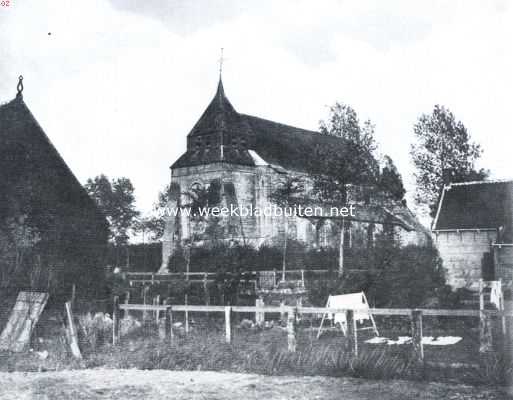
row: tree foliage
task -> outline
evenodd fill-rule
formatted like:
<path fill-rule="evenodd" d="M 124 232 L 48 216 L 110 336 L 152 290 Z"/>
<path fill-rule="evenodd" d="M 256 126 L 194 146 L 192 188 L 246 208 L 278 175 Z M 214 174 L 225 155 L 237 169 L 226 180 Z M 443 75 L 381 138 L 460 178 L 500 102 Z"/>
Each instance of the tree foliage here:
<path fill-rule="evenodd" d="M 128 242 L 130 229 L 135 231 L 137 219 L 140 213 L 135 209 L 135 201 L 134 188 L 130 180 L 124 177 L 110 180 L 108 177 L 102 174 L 93 179 L 89 179 L 85 185 L 85 189 L 106 217 L 109 223 L 110 233 L 109 237 L 111 241 L 118 245 L 122 245 Z"/>
<path fill-rule="evenodd" d="M 164 187 L 163 191 L 159 191 L 157 199 L 153 207 L 153 215 L 147 217 L 139 218 L 136 224 L 136 230 L 147 236 L 150 241 L 157 241 L 161 239 L 164 233 L 165 227 L 165 223 L 166 209 L 169 205 L 171 200 L 175 195 L 175 191 L 169 184 Z"/>
<path fill-rule="evenodd" d="M 323 306 L 326 302 L 329 293 L 346 293 L 364 291 L 372 306 L 383 307 L 411 308 L 444 305 L 450 307 L 455 305 L 447 302 L 447 297 L 450 292 L 446 283 L 442 261 L 436 248 L 429 246 L 420 246 L 410 245 L 402 248 L 390 246 L 386 243 L 380 243 L 376 246 L 359 253 L 355 259 L 363 264 L 357 272 L 347 277 L 325 282 L 312 282 L 309 288 L 310 298 L 314 305 Z"/>
<path fill-rule="evenodd" d="M 311 167 L 314 179 L 313 192 L 323 201 L 329 201 L 347 203 L 347 185 L 372 185 L 377 182 L 379 175 L 379 164 L 374 154 L 377 147 L 374 137 L 374 125 L 369 121 L 365 121 L 361 126 L 356 111 L 348 105 L 337 103 L 330 110 L 328 119 L 320 122 L 320 130 L 321 134 L 337 136 L 345 142 L 343 147 L 318 147 L 312 150 L 316 153 L 315 162 Z"/>
<path fill-rule="evenodd" d="M 416 184 L 416 202 L 420 205 L 425 205 L 430 208 L 431 216 L 435 214 L 438 200 L 444 185 L 453 182 L 460 182 L 485 179 L 488 174 L 487 170 L 475 170 L 475 163 L 482 153 L 481 147 L 472 141 L 469 133 L 461 121 L 457 121 L 453 113 L 443 106 L 435 105 L 431 114 L 422 114 L 414 126 L 414 133 L 416 142 L 412 144 L 410 153 L 416 170 L 415 174 Z"/>
<path fill-rule="evenodd" d="M 383 159 L 383 164 L 380 175 L 378 179 L 378 187 L 381 192 L 384 193 L 394 200 L 402 200 L 406 192 L 402 180 L 402 178 L 391 158 L 389 156 L 385 155 Z"/>
<path fill-rule="evenodd" d="M 299 176 L 286 175 L 282 180 L 270 194 L 270 201 L 281 207 L 292 207 L 304 203 L 305 189 L 305 182 L 303 178 Z"/>

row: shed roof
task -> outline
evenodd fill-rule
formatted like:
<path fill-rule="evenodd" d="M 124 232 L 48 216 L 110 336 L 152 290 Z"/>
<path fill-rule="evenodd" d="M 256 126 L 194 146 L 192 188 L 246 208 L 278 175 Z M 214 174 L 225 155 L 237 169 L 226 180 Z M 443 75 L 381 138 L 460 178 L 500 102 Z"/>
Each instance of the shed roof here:
<path fill-rule="evenodd" d="M 433 226 L 434 231 L 444 230 L 473 229 L 497 229 L 501 227 L 511 231 L 513 204 L 513 180 L 507 181 L 483 181 L 451 184 L 445 187 L 440 200 L 439 207 Z"/>

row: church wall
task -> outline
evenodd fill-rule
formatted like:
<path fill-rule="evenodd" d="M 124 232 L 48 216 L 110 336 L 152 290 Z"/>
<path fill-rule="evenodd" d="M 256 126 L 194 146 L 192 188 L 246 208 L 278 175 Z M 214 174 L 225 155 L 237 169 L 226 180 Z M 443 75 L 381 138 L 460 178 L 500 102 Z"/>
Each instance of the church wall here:
<path fill-rule="evenodd" d="M 286 235 L 290 239 L 300 241 L 310 248 L 323 247 L 339 248 L 340 234 L 338 226 L 328 220 L 321 224 L 315 220 L 297 217 L 289 217 L 286 224 L 284 216 L 271 216 L 263 214 L 258 216 L 236 217 L 223 218 L 219 223 L 224 225 L 218 232 L 223 232 L 212 237 L 212 229 L 208 234 L 202 234 L 210 222 L 190 223 L 189 218 L 183 215 L 179 218 L 168 217 L 163 240 L 162 270 L 166 269 L 168 259 L 178 244 L 193 238 L 196 246 L 217 240 L 250 244 L 256 247 L 264 245 L 282 246 Z M 310 190 L 312 183 L 310 178 L 304 174 L 292 171 L 284 172 L 268 165 L 252 166 L 237 165 L 226 163 L 213 163 L 202 165 L 172 169 L 171 184 L 179 187 L 180 194 L 189 191 L 196 184 L 207 187 L 215 180 L 222 181 L 225 185 L 224 202 L 220 205 L 229 207 L 231 203 L 237 206 L 258 208 L 263 210 L 272 205 L 270 194 L 288 177 L 294 176 L 304 178 L 306 191 Z M 370 232 L 367 223 L 353 222 L 346 232 L 345 247 L 371 247 L 375 235 L 382 227 L 373 225 Z M 233 195 L 226 188 L 226 184 L 233 185 Z M 186 205 L 186 198 L 182 194 L 181 203 Z M 174 208 L 177 204 L 170 204 Z"/>
<path fill-rule="evenodd" d="M 220 163 L 172 169 L 171 184 L 178 186 L 181 193 L 187 192 L 196 184 L 206 187 L 214 180 L 219 179 L 226 184 L 232 183 L 235 193 L 235 198 L 227 192 L 222 206 L 230 207 L 231 202 L 234 206 L 238 206 L 258 208 L 262 210 L 271 205 L 269 197 L 285 175 L 268 166 L 258 166 L 254 167 Z M 260 216 L 232 217 L 223 220 L 226 233 L 222 239 L 240 243 L 247 243 L 258 247 L 263 244 L 276 245 L 282 245 L 285 235 L 285 217 L 273 217 L 262 213 Z M 179 218 L 167 217 L 166 226 L 163 241 L 162 269 L 166 267 L 168 259 L 179 241 L 190 240 L 191 236 L 196 238 L 199 232 L 205 230 L 205 224 L 189 223 L 189 219 L 183 215 Z M 314 225 L 306 218 L 288 218 L 287 228 L 288 238 L 314 245 L 316 236 Z M 186 196 L 181 195 L 182 204 L 186 203 Z M 200 245 L 202 241 L 195 239 L 195 244 Z M 175 203 L 168 207 L 177 207 Z"/>

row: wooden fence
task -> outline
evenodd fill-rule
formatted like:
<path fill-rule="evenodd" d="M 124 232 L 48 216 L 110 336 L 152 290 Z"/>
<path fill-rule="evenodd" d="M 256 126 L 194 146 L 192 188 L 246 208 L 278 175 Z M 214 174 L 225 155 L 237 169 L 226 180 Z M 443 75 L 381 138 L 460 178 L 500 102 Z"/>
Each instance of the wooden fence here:
<path fill-rule="evenodd" d="M 179 279 L 185 279 L 193 283 L 207 283 L 214 282 L 217 275 L 215 272 L 200 272 L 168 273 L 162 274 L 150 272 L 125 272 L 124 277 L 129 281 L 130 285 L 151 285 L 170 282 Z M 273 270 L 251 271 L 243 271 L 240 273 L 250 277 L 249 281 L 258 284 L 261 280 L 265 280 L 270 286 L 274 286 L 282 279 L 282 272 L 275 269 Z M 289 280 L 293 278 L 304 283 L 305 279 L 305 275 L 311 274 L 320 275 L 327 275 L 330 271 L 326 269 L 299 269 L 295 270 L 285 270 L 285 278 Z"/>
<path fill-rule="evenodd" d="M 255 313 L 255 318 L 263 320 L 263 316 L 267 313 L 279 313 L 283 315 L 287 314 L 287 333 L 288 351 L 296 352 L 297 334 L 297 315 L 308 314 L 315 314 L 319 315 L 328 314 L 346 313 L 347 319 L 348 332 L 345 343 L 346 348 L 353 356 L 358 356 L 358 342 L 356 321 L 354 317 L 354 310 L 333 308 L 313 307 L 267 306 L 263 307 L 247 306 L 215 306 L 193 305 L 168 305 L 120 304 L 117 296 L 114 300 L 113 323 L 113 344 L 118 343 L 120 338 L 120 311 L 124 311 L 125 315 L 130 311 L 154 312 L 157 321 L 161 312 L 165 314 L 165 331 L 162 338 L 174 339 L 172 327 L 174 312 L 185 312 L 187 321 L 188 312 L 224 313 L 226 342 L 230 343 L 232 339 L 232 313 Z M 505 337 L 509 338 L 513 332 L 513 312 L 500 312 L 492 310 L 461 310 L 439 309 L 398 309 L 370 308 L 370 314 L 385 316 L 406 316 L 410 319 L 412 338 L 412 344 L 411 349 L 414 359 L 422 363 L 424 362 L 424 353 L 422 340 L 423 334 L 423 316 L 466 317 L 479 318 L 479 336 L 480 342 L 479 351 L 483 353 L 492 350 L 492 317 L 503 317 L 507 321 L 506 330 L 502 332 Z M 188 334 L 188 324 L 186 323 L 185 330 Z"/>

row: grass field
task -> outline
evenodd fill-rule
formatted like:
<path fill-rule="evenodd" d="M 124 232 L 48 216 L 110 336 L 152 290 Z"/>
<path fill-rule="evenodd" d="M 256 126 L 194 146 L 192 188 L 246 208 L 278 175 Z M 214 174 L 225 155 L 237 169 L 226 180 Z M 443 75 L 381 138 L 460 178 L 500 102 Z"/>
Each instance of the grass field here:
<path fill-rule="evenodd" d="M 318 321 L 303 321 L 299 324 L 297 353 L 287 352 L 287 332 L 277 321 L 270 329 L 242 328 L 241 317 L 234 324 L 232 343 L 225 343 L 223 318 L 207 318 L 198 313 L 190 313 L 191 331 L 186 337 L 182 326 L 174 328 L 175 336 L 173 343 L 159 338 L 157 325 L 151 320 L 144 324 L 132 317 L 121 324 L 125 327 L 121 342 L 118 346 L 111 346 L 112 326 L 107 323 L 98 325 L 80 315 L 78 327 L 83 360 L 76 360 L 71 357 L 64 330 L 59 314 L 47 313 L 35 331 L 31 352 L 17 354 L 0 352 L 0 372 L 32 372 L 41 371 L 56 372 L 65 370 L 94 368 L 189 371 L 229 371 L 233 373 L 252 373 L 271 376 L 315 376 L 346 377 L 387 380 L 408 379 L 414 381 L 436 381 L 454 384 L 468 384 L 486 387 L 497 387 L 504 384 L 506 375 L 511 375 L 511 369 L 503 363 L 500 352 L 488 354 L 485 358 L 478 351 L 478 331 L 470 320 L 428 320 L 425 326 L 424 336 L 460 336 L 464 339 L 458 344 L 449 346 L 425 346 L 426 360 L 430 362 L 445 363 L 446 367 L 419 366 L 413 362 L 410 345 L 371 345 L 363 342 L 373 336 L 368 330 L 359 334 L 359 356 L 353 359 L 347 352 L 344 336 L 338 331 L 328 331 L 316 340 Z M 393 339 L 410 334 L 408 318 L 377 319 L 380 335 Z M 182 315 L 177 314 L 175 322 L 183 322 Z M 132 329 L 126 329 L 127 322 L 132 324 Z"/>

